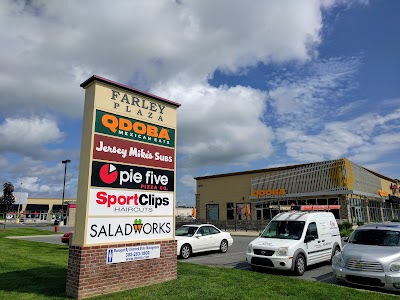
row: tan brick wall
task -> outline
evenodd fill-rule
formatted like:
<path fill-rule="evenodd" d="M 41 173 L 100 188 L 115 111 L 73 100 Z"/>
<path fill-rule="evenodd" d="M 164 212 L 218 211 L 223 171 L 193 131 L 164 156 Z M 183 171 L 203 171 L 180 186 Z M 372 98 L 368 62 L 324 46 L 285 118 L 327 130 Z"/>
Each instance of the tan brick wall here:
<path fill-rule="evenodd" d="M 79 299 L 131 289 L 164 282 L 167 281 L 177 279 L 177 244 L 174 239 L 169 241 L 165 241 L 138 243 L 84 247 L 76 246 L 70 246 L 66 290 L 67 295 L 74 298 Z M 114 247 L 129 247 L 154 244 L 160 244 L 160 258 L 112 264 L 106 264 L 107 252 L 107 248 Z"/>

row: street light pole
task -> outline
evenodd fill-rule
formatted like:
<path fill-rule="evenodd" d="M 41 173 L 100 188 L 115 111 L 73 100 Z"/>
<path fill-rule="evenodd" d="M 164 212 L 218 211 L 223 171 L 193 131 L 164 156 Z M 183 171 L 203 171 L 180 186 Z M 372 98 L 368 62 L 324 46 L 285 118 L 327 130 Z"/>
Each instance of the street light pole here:
<path fill-rule="evenodd" d="M 64 219 L 64 204 L 65 190 L 66 176 L 67 164 L 71 162 L 71 160 L 67 159 L 69 160 L 64 160 L 61 162 L 65 165 L 64 174 L 64 181 L 63 186 L 62 203 L 62 220 L 64 224 L 65 226 L 67 222 L 66 216 Z"/>
<path fill-rule="evenodd" d="M 18 205 L 16 220 L 17 223 L 19 223 L 19 215 L 21 202 L 22 188 L 22 181 L 20 184 L 20 193 Z"/>

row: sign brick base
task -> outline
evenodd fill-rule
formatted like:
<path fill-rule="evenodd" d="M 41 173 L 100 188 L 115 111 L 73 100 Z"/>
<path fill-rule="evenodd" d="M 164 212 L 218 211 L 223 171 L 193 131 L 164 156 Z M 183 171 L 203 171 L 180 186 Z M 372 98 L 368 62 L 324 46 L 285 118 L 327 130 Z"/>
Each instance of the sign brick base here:
<path fill-rule="evenodd" d="M 68 296 L 79 299 L 131 289 L 177 279 L 177 243 L 174 239 L 169 241 L 164 241 L 139 243 L 119 244 L 86 247 L 76 246 L 70 246 L 69 251 L 68 271 L 67 275 L 66 292 Z M 107 249 L 113 247 L 130 247 L 148 245 L 156 244 L 160 245 L 160 258 L 134 261 L 121 263 L 111 264 L 106 264 L 107 254 Z"/>

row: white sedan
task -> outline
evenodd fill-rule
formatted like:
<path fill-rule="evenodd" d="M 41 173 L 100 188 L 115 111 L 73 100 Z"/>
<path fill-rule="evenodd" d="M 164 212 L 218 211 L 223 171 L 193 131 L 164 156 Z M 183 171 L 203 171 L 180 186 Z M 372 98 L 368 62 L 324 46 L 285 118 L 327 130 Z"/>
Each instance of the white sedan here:
<path fill-rule="evenodd" d="M 223 253 L 227 252 L 229 246 L 233 245 L 233 240 L 230 233 L 221 231 L 221 230 L 214 226 L 209 224 L 204 224 L 198 225 L 192 224 L 194 225 L 185 225 L 176 230 L 175 234 L 177 242 L 177 255 L 182 257 L 182 258 L 186 259 L 193 253 L 215 250 L 219 250 Z"/>

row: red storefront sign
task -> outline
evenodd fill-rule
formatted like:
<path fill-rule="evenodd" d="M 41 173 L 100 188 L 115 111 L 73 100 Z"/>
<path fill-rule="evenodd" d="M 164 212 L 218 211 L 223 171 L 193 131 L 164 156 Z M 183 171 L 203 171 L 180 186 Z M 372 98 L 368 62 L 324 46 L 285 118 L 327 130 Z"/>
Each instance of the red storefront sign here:
<path fill-rule="evenodd" d="M 94 136 L 93 155 L 93 159 L 98 160 L 104 160 L 129 164 L 146 166 L 170 169 L 174 169 L 174 149 L 161 147 L 143 143 L 103 136 L 96 134 Z"/>
<path fill-rule="evenodd" d="M 300 210 L 305 211 L 323 211 L 327 210 L 340 209 L 340 205 L 302 205 L 301 207 L 300 205 Z"/>

